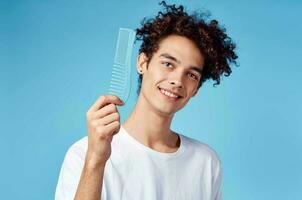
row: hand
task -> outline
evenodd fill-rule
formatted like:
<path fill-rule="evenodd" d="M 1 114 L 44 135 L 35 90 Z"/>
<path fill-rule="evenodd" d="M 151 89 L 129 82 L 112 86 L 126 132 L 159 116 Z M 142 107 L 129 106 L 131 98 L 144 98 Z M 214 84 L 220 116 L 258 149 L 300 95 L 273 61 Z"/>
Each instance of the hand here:
<path fill-rule="evenodd" d="M 116 107 L 116 104 L 120 106 L 124 105 L 123 101 L 116 96 L 110 95 L 104 95 L 99 98 L 92 106 L 88 111 L 86 115 L 87 120 L 88 136 L 88 149 L 86 155 L 86 160 L 93 164 L 100 164 L 104 165 L 109 158 L 111 154 L 111 142 L 114 135 L 119 132 L 120 126 L 120 115 Z"/>

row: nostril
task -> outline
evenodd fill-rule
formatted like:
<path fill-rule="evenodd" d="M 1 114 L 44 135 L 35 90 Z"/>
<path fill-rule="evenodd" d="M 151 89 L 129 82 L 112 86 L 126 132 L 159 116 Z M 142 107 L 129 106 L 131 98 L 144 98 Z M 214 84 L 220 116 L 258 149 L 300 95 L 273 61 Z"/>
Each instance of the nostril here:
<path fill-rule="evenodd" d="M 184 87 L 182 86 L 181 82 L 170 81 L 170 84 L 175 86 L 175 85 L 179 88 L 180 88 Z"/>

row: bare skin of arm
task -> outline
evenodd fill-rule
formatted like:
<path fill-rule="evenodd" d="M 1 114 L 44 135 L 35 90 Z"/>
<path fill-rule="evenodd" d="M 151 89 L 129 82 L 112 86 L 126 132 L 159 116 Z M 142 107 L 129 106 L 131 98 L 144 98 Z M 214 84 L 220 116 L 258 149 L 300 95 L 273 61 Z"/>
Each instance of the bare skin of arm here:
<path fill-rule="evenodd" d="M 75 198 L 76 200 L 80 199 L 82 200 L 86 199 L 93 200 L 99 200 L 101 196 L 102 189 L 103 177 L 105 166 L 105 164 L 100 163 L 98 164 L 94 161 L 89 158 L 87 158 L 84 165 L 80 180 L 76 194 Z"/>
<path fill-rule="evenodd" d="M 101 196 L 102 192 L 102 188 L 104 172 L 106 163 L 109 158 L 111 154 L 111 142 L 114 135 L 119 131 L 120 127 L 120 116 L 116 108 L 116 105 L 123 105 L 123 102 L 115 96 L 109 95 L 105 96 L 101 96 L 93 105 L 87 112 L 88 143 L 88 148 L 86 154 L 85 162 L 75 196 L 75 200 L 99 200 Z"/>

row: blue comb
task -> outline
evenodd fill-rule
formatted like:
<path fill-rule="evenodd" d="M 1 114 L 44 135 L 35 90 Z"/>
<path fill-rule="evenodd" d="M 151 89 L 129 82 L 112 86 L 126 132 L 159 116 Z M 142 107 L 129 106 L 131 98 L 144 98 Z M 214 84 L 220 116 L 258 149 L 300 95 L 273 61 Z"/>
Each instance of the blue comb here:
<path fill-rule="evenodd" d="M 116 48 L 112 73 L 109 90 L 109 94 L 118 96 L 125 104 L 127 102 L 130 93 L 131 87 L 131 55 L 136 33 L 134 30 L 125 28 L 120 28 L 119 31 L 117 43 Z"/>

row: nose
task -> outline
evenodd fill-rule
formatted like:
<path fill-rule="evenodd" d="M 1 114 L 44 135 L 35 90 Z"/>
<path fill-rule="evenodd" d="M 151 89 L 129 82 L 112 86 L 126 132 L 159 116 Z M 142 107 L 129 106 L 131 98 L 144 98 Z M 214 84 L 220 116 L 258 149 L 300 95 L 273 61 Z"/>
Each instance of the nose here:
<path fill-rule="evenodd" d="M 184 88 L 183 87 L 184 76 L 184 72 L 180 70 L 181 71 L 174 70 L 174 71 L 170 73 L 169 79 L 168 83 L 169 81 L 169 83 L 172 87 L 176 87 L 180 89 Z"/>
<path fill-rule="evenodd" d="M 175 87 L 182 88 L 183 88 L 183 86 L 181 82 L 179 81 L 174 80 L 170 80 L 169 83 Z"/>

